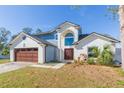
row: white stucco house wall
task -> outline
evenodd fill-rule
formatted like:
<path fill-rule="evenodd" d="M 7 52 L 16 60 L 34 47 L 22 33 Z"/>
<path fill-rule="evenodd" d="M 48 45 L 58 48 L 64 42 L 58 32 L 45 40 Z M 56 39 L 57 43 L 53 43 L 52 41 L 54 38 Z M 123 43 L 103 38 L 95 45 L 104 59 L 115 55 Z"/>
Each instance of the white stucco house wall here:
<path fill-rule="evenodd" d="M 47 32 L 43 32 L 38 34 L 32 35 L 27 34 L 23 32 L 22 32 L 11 41 L 9 45 L 10 47 L 10 60 L 13 61 L 33 62 L 41 63 L 42 64 L 49 61 L 55 61 L 55 60 L 63 62 L 73 61 L 73 60 L 78 58 L 81 54 L 85 54 L 88 55 L 88 50 L 89 48 L 94 46 L 100 48 L 98 49 L 103 50 L 103 47 L 106 45 L 110 45 L 114 55 L 116 52 L 116 43 L 118 43 L 120 42 L 116 39 L 110 36 L 97 33 L 93 32 L 90 34 L 83 34 L 83 31 L 82 31 L 80 26 L 76 24 L 69 22 L 64 22 L 52 30 Z"/>

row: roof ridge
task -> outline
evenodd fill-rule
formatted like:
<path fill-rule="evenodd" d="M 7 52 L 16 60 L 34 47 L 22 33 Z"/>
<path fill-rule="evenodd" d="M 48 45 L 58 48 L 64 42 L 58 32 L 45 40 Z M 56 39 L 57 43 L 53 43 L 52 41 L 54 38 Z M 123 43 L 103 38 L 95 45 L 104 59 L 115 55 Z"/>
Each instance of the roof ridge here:
<path fill-rule="evenodd" d="M 60 26 L 66 23 L 69 23 L 74 25 L 81 26 L 70 21 L 65 21 L 55 27 L 51 30 L 50 31 L 42 32 L 38 34 L 34 34 L 37 35 L 46 34 L 54 32 L 58 29 L 60 29 Z"/>

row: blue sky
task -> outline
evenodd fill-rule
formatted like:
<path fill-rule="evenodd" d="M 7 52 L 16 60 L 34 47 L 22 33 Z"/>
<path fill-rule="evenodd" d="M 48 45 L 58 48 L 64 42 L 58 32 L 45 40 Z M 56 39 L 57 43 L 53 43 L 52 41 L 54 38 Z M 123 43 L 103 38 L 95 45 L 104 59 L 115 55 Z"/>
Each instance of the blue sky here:
<path fill-rule="evenodd" d="M 82 28 L 82 33 L 87 33 L 96 32 L 105 34 L 109 34 L 115 37 L 115 38 L 119 38 L 119 23 L 118 18 L 114 20 L 112 19 L 111 15 L 112 14 L 108 12 L 107 7 L 108 6 L 81 6 L 81 7 L 76 9 L 71 6 L 46 6 L 40 5 L 42 6 L 0 6 L 0 27 L 4 27 L 12 32 L 12 36 L 14 34 L 16 34 L 22 30 L 22 28 L 26 27 L 30 27 L 34 30 L 36 30 L 36 28 L 41 28 L 43 32 L 44 31 L 48 31 L 52 29 L 58 25 L 65 21 L 70 21 L 74 23 L 79 24 Z M 108 14 L 108 16 L 105 15 Z"/>

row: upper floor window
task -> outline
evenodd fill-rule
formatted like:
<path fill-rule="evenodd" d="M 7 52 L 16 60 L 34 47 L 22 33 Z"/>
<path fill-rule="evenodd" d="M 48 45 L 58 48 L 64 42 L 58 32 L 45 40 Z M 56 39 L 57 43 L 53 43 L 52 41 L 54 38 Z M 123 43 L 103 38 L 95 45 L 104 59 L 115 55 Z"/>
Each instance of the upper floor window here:
<path fill-rule="evenodd" d="M 69 33 L 65 35 L 65 46 L 71 46 L 72 45 L 74 41 L 74 37 L 72 33 Z"/>
<path fill-rule="evenodd" d="M 55 37 L 56 41 L 58 39 L 58 35 L 56 33 Z"/>

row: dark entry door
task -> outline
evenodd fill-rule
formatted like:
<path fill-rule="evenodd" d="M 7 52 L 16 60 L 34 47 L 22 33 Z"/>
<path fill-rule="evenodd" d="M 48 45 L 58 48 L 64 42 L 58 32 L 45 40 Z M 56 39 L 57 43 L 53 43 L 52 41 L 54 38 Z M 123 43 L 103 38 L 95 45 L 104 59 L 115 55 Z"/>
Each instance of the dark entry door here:
<path fill-rule="evenodd" d="M 64 50 L 64 59 L 67 60 L 73 60 L 73 48 L 68 48 Z"/>

